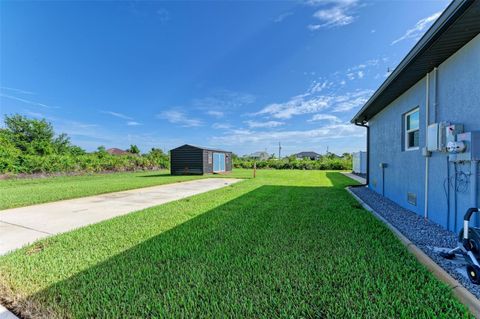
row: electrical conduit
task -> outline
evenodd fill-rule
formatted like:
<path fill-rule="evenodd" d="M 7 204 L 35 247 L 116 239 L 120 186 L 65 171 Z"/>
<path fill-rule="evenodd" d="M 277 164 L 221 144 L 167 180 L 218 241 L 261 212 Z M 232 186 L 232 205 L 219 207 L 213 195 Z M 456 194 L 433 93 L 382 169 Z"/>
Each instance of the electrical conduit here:
<path fill-rule="evenodd" d="M 426 91 L 425 112 L 426 112 L 425 117 L 425 149 L 427 146 L 428 136 L 429 114 L 429 99 L 430 95 L 429 88 L 430 75 L 428 72 L 426 75 Z M 428 220 L 428 191 L 429 169 L 429 158 L 428 154 L 425 154 L 425 178 L 424 201 L 424 218 Z M 424 150 L 427 152 L 427 149 Z"/>

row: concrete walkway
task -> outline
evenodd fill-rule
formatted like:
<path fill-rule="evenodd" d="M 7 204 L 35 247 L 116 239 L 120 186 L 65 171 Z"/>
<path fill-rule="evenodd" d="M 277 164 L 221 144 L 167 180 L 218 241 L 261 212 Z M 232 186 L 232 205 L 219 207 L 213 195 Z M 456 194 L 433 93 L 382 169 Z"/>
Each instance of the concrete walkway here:
<path fill-rule="evenodd" d="M 19 248 L 41 238 L 60 233 L 139 210 L 224 187 L 240 181 L 240 179 L 222 178 L 203 179 L 131 190 L 81 198 L 5 210 L 0 211 L 0 255 Z"/>
<path fill-rule="evenodd" d="M 0 319 L 18 319 L 18 317 L 16 316 L 1 305 L 0 306 Z"/>
<path fill-rule="evenodd" d="M 342 174 L 362 184 L 364 184 L 366 183 L 366 179 L 357 175 L 356 175 L 352 173 L 342 172 Z"/>

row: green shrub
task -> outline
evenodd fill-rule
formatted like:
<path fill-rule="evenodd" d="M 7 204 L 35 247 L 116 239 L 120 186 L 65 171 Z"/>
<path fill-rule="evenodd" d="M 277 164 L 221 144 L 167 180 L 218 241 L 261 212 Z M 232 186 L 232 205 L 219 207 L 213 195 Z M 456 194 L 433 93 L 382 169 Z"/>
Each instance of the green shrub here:
<path fill-rule="evenodd" d="M 297 159 L 293 157 L 286 158 L 279 160 L 273 159 L 258 161 L 256 161 L 256 167 L 259 169 L 290 169 L 313 170 L 352 170 L 352 160 L 350 156 L 338 157 L 330 155 L 331 156 L 325 156 L 318 160 L 313 161 L 311 160 L 307 160 Z M 254 160 L 236 158 L 234 161 L 234 168 L 241 168 L 252 169 L 254 166 Z"/>
<path fill-rule="evenodd" d="M 129 150 L 133 154 L 117 156 L 109 154 L 103 146 L 98 147 L 96 152 L 88 154 L 81 148 L 70 143 L 69 137 L 65 134 L 55 135 L 52 124 L 44 120 L 31 119 L 18 114 L 4 117 L 5 128 L 0 128 L 0 173 L 24 173 L 28 174 L 37 173 L 60 173 L 83 172 L 90 173 L 108 171 L 130 171 L 169 168 L 169 156 L 159 149 L 153 148 L 148 154 L 140 155 L 138 147 L 133 144 Z"/>

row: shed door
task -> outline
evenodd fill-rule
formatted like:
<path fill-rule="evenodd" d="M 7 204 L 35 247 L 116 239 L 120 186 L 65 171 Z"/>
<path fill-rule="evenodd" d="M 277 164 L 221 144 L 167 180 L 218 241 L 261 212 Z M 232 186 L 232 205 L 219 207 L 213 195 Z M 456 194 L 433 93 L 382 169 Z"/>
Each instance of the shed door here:
<path fill-rule="evenodd" d="M 225 170 L 225 154 L 223 153 L 213 153 L 213 171 L 216 172 L 224 172 Z"/>

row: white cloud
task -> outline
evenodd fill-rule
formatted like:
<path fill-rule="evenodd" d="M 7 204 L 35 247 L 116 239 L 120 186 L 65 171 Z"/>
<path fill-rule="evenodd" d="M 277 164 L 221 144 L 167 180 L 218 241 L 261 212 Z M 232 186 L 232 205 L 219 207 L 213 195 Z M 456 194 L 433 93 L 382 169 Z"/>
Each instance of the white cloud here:
<path fill-rule="evenodd" d="M 168 110 L 156 115 L 157 118 L 166 120 L 174 124 L 178 124 L 184 127 L 195 127 L 202 126 L 203 124 L 201 120 L 197 119 L 188 118 L 186 114 L 180 111 L 174 110 Z"/>
<path fill-rule="evenodd" d="M 308 140 L 310 144 L 320 140 L 359 137 L 363 137 L 365 132 L 361 128 L 348 124 L 332 124 L 326 126 L 310 130 L 274 131 L 265 131 L 239 130 L 226 135 L 213 137 L 212 140 L 215 144 L 230 145 L 251 144 L 255 143 L 272 144 L 278 143 L 278 141 L 282 141 L 282 143 L 302 143 L 306 140 Z"/>
<path fill-rule="evenodd" d="M 321 27 L 325 27 L 344 26 L 349 24 L 353 22 L 354 18 L 353 16 L 348 15 L 344 9 L 340 7 L 332 7 L 334 8 L 326 9 L 319 10 L 314 13 L 314 17 L 318 19 L 324 23 L 319 26 Z"/>
<path fill-rule="evenodd" d="M 124 114 L 116 112 L 110 111 L 100 111 L 100 113 L 101 113 L 113 116 L 114 117 L 120 118 L 126 120 L 134 120 L 133 118 Z"/>
<path fill-rule="evenodd" d="M 375 59 L 370 59 L 359 64 L 348 68 L 346 72 L 350 72 L 366 69 L 370 67 L 378 66 L 381 60 L 377 58 L 373 58 Z"/>
<path fill-rule="evenodd" d="M 142 125 L 141 123 L 134 121 L 129 121 L 125 124 L 127 124 L 127 126 L 138 126 Z"/>
<path fill-rule="evenodd" d="M 327 8 L 323 8 L 316 11 L 313 15 L 313 17 L 322 23 L 316 24 L 312 24 L 308 25 L 308 28 L 313 31 L 322 28 L 327 28 L 343 26 L 350 24 L 354 22 L 355 18 L 353 14 L 354 8 L 356 7 L 358 0 L 316 0 L 312 1 L 308 1 L 307 4 L 314 6 L 328 6 Z"/>
<path fill-rule="evenodd" d="M 278 16 L 273 20 L 275 23 L 279 23 L 283 21 L 288 17 L 294 14 L 292 13 L 294 12 L 286 12 L 284 13 L 283 13 Z"/>
<path fill-rule="evenodd" d="M 231 125 L 227 123 L 214 123 L 213 125 L 212 123 L 212 128 L 215 129 L 230 129 L 231 127 Z"/>
<path fill-rule="evenodd" d="M 258 112 L 251 115 L 270 115 L 276 118 L 283 119 L 288 119 L 295 115 L 298 115 L 310 113 L 314 113 L 324 109 L 328 107 L 330 98 L 327 96 L 311 97 L 313 98 L 306 99 L 307 95 L 300 95 L 292 98 L 288 101 L 283 103 L 275 103 L 268 105 Z"/>
<path fill-rule="evenodd" d="M 331 87 L 334 83 L 333 83 L 329 81 L 318 82 L 314 81 L 307 92 L 311 94 L 318 93 L 319 93 Z"/>
<path fill-rule="evenodd" d="M 264 122 L 254 121 L 249 120 L 244 122 L 245 123 L 251 128 L 272 128 L 281 126 L 286 124 L 284 122 L 274 121 L 268 121 Z"/>
<path fill-rule="evenodd" d="M 206 113 L 211 116 L 218 118 L 222 118 L 224 116 L 224 112 L 220 111 L 219 111 L 209 110 L 211 111 L 207 111 Z"/>
<path fill-rule="evenodd" d="M 170 19 L 170 12 L 167 10 L 163 8 L 161 8 L 156 11 L 157 16 L 161 23 L 165 23 L 169 21 Z"/>
<path fill-rule="evenodd" d="M 343 73 L 347 80 L 363 79 L 368 72 L 373 69 L 381 67 L 380 63 L 383 59 L 375 58 L 374 59 L 370 59 L 363 62 L 359 64 L 352 66 L 348 68 L 344 71 L 337 71 L 336 74 L 341 76 Z M 340 84 L 346 80 L 343 80 L 345 79 L 341 80 Z"/>
<path fill-rule="evenodd" d="M 348 92 L 343 94 L 335 94 L 312 96 L 309 93 L 293 97 L 289 101 L 282 103 L 275 103 L 268 105 L 259 111 L 250 115 L 254 116 L 263 115 L 268 115 L 278 119 L 288 119 L 294 116 L 298 115 L 315 113 L 329 109 L 333 112 L 344 112 L 363 105 L 368 99 L 373 92 L 370 90 L 357 90 L 352 92 Z"/>
<path fill-rule="evenodd" d="M 54 109 L 58 108 L 60 107 L 48 105 L 34 101 L 21 98 L 12 95 L 1 93 L 0 92 L 0 97 L 3 97 L 8 99 L 17 101 L 34 106 L 38 106 L 43 108 Z"/>
<path fill-rule="evenodd" d="M 207 97 L 193 100 L 193 106 L 199 109 L 209 111 L 218 111 L 223 112 L 243 106 L 250 104 L 255 102 L 255 96 L 251 95 L 251 94 L 235 92 L 227 90 L 217 90 Z"/>
<path fill-rule="evenodd" d="M 24 90 L 15 88 L 7 87 L 1 86 L 3 87 L 0 87 L 1 90 L 4 90 L 19 94 L 33 95 L 35 93 L 28 91 Z"/>
<path fill-rule="evenodd" d="M 336 96 L 334 101 L 333 106 L 332 112 L 344 112 L 349 111 L 355 108 L 357 108 L 365 104 L 373 92 L 373 91 L 368 89 L 366 90 L 359 90 L 342 95 Z"/>
<path fill-rule="evenodd" d="M 393 45 L 401 41 L 408 39 L 415 38 L 415 39 L 419 38 L 434 21 L 440 16 L 442 12 L 437 12 L 427 17 L 420 20 L 416 23 L 414 27 L 406 31 L 404 35 L 397 39 L 392 42 L 391 45 Z"/>
<path fill-rule="evenodd" d="M 305 4 L 312 6 L 316 6 L 328 4 L 344 5 L 345 6 L 356 4 L 359 1 L 357 0 L 308 0 L 304 2 L 307 3 Z"/>
<path fill-rule="evenodd" d="M 340 123 L 341 121 L 338 117 L 330 114 L 316 114 L 309 120 L 308 120 L 309 122 L 320 121 L 328 121 L 334 123 Z"/>
<path fill-rule="evenodd" d="M 317 30 L 321 28 L 321 25 L 317 24 L 311 24 L 307 26 L 308 29 L 312 31 L 313 31 Z"/>
<path fill-rule="evenodd" d="M 24 114 L 32 117 L 41 119 L 43 118 L 47 118 L 47 116 L 42 113 L 32 111 L 28 110 L 24 110 Z"/>

